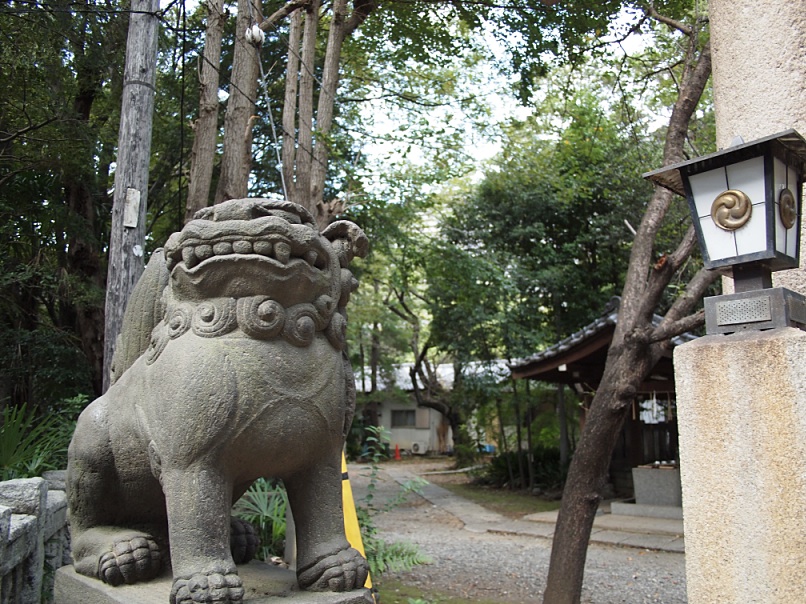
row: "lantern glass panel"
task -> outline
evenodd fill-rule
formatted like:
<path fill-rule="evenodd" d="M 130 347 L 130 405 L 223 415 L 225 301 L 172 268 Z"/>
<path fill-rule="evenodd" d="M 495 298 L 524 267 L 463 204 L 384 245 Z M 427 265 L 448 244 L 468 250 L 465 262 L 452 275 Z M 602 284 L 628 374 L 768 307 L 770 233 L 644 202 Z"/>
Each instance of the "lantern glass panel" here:
<path fill-rule="evenodd" d="M 796 203 L 796 214 L 801 210 L 798 206 L 797 175 L 795 169 L 786 165 L 781 159 L 774 158 L 774 181 L 776 240 L 776 250 L 791 257 L 796 257 L 797 233 L 798 222 L 787 230 L 781 219 L 780 208 L 780 194 L 784 189 L 788 189 L 795 195 Z"/>
<path fill-rule="evenodd" d="M 795 200 L 795 207 L 796 215 L 800 217 L 801 211 L 800 203 L 802 202 L 802 184 L 798 185 L 798 179 L 797 172 L 794 167 L 788 167 L 788 178 L 787 187 L 794 194 Z M 786 251 L 787 255 L 794 258 L 798 258 L 798 251 L 799 229 L 801 225 L 800 220 L 796 220 L 795 224 L 787 232 L 787 246 Z"/>
<path fill-rule="evenodd" d="M 721 168 L 689 176 L 689 182 L 692 194 L 694 199 L 698 217 L 702 218 L 707 217 L 710 221 L 711 207 L 713 201 L 716 197 L 727 189 L 727 183 L 724 168 Z"/>
<path fill-rule="evenodd" d="M 768 246 L 767 231 L 767 213 L 765 209 L 765 205 L 762 197 L 762 202 L 753 204 L 753 210 L 751 218 L 744 226 L 734 231 L 736 242 L 737 255 L 743 255 L 766 251 Z"/>
<path fill-rule="evenodd" d="M 706 248 L 711 261 L 715 261 L 733 257 L 737 255 L 736 243 L 734 233 L 719 228 L 713 221 L 709 211 L 708 215 L 699 219 Z"/>
<path fill-rule="evenodd" d="M 780 205 L 779 196 L 781 191 L 786 187 L 788 172 L 786 165 L 778 158 L 775 158 L 773 165 L 774 177 L 775 211 L 776 241 L 776 251 L 783 253 L 787 253 L 787 230 L 780 217 Z"/>
<path fill-rule="evenodd" d="M 766 194 L 764 172 L 764 158 L 760 156 L 755 158 L 726 166 L 728 189 L 733 189 L 742 191 L 749 197 L 750 201 L 754 206 L 751 222 L 755 222 L 756 219 L 761 217 L 764 213 L 756 213 L 759 211 L 758 204 L 764 205 L 766 198 Z"/>

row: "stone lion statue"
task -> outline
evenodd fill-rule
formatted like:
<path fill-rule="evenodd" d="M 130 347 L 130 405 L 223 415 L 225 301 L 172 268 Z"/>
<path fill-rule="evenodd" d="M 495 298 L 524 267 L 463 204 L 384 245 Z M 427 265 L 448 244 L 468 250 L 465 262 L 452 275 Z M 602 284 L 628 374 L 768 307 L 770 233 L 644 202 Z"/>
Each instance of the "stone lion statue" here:
<path fill-rule="evenodd" d="M 368 241 L 359 227 L 348 221 L 335 222 L 320 233 L 307 210 L 290 202 L 262 199 L 232 200 L 200 211 L 182 231 L 171 235 L 162 253 L 154 254 L 128 305 L 113 364 L 113 385 L 81 414 L 69 451 L 68 494 L 75 570 L 113 585 L 146 581 L 158 575 L 170 559 L 174 581 L 169 602 L 240 602 L 245 594 L 235 566 L 253 557 L 257 544 L 251 527 L 230 517 L 231 506 L 257 478 L 278 477 L 285 483 L 296 526 L 298 583 L 302 589 L 344 591 L 364 586 L 368 570 L 366 561 L 345 539 L 342 510 L 341 452 L 356 404 L 354 378 L 345 354 L 346 305 L 357 284 L 347 267 L 354 257 L 366 255 Z"/>

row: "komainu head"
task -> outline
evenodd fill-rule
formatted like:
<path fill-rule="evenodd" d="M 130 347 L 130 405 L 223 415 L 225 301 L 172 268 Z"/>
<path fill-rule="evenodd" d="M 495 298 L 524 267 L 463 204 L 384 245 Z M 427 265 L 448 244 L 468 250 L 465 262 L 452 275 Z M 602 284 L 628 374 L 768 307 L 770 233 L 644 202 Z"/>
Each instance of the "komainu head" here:
<path fill-rule="evenodd" d="M 168 343 L 189 332 L 207 338 L 230 334 L 262 340 L 282 339 L 301 347 L 309 345 L 317 333 L 323 333 L 336 349 L 343 350 L 346 333 L 346 314 L 344 309 L 358 284 L 348 267 L 354 257 L 364 257 L 368 249 L 367 238 L 358 226 L 348 221 L 336 221 L 320 233 L 311 214 L 301 206 L 287 201 L 257 198 L 232 200 L 202 210 L 180 231 L 169 238 L 160 257 L 156 254 L 129 302 L 112 374 L 115 380 L 143 353 L 149 365 L 156 361 Z M 149 334 L 146 341 L 136 337 L 138 333 Z"/>

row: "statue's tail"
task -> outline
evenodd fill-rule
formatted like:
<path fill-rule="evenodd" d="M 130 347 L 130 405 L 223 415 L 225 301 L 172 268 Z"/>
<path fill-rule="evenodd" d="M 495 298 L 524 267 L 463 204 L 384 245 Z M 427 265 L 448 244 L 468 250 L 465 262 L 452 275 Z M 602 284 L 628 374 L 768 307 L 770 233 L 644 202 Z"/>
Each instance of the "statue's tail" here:
<path fill-rule="evenodd" d="M 161 248 L 154 252 L 143 274 L 137 283 L 128 301 L 124 315 L 121 331 L 116 341 L 111 370 L 111 383 L 115 382 L 148 348 L 153 328 L 163 319 L 165 310 L 162 295 L 169 282 L 169 273 L 163 252 Z"/>

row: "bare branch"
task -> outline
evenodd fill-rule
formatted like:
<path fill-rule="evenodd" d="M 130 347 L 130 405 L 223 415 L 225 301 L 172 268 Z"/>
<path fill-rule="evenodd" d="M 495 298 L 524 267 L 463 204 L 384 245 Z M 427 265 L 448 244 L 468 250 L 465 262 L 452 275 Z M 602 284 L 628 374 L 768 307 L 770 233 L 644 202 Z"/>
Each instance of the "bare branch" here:
<path fill-rule="evenodd" d="M 351 36 L 356 29 L 364 22 L 371 12 L 377 8 L 377 2 L 374 0 L 356 0 L 354 3 L 354 8 L 349 20 L 346 25 L 344 33 L 345 38 Z"/>
<path fill-rule="evenodd" d="M 664 320 L 675 321 L 692 312 L 693 308 L 699 303 L 708 288 L 716 279 L 725 274 L 725 270 L 709 270 L 702 267 L 698 272 L 688 283 L 685 290 L 675 301 L 667 312 Z"/>
<path fill-rule="evenodd" d="M 299 9 L 308 6 L 311 0 L 295 0 L 288 3 L 263 20 L 258 26 L 265 32 L 276 23 Z"/>
<path fill-rule="evenodd" d="M 25 133 L 37 130 L 57 120 L 57 116 L 53 116 L 43 121 L 36 124 L 31 124 L 28 126 L 9 134 L 0 139 L 0 143 L 5 144 L 25 134 Z"/>
<path fill-rule="evenodd" d="M 647 281 L 644 298 L 639 315 L 647 319 L 650 317 L 657 303 L 672 277 L 682 266 L 694 250 L 697 242 L 695 231 L 693 225 L 688 229 L 676 250 L 671 254 L 662 256 L 654 265 Z"/>
<path fill-rule="evenodd" d="M 670 339 L 678 336 L 702 326 L 705 320 L 704 310 L 701 309 L 695 313 L 684 317 L 676 321 L 665 323 L 658 327 L 652 330 L 647 330 L 644 341 L 649 344 L 666 344 Z"/>
<path fill-rule="evenodd" d="M 679 31 L 688 36 L 691 36 L 694 32 L 693 27 L 665 16 L 657 12 L 657 11 L 652 4 L 645 11 L 646 15 L 670 27 Z"/>

